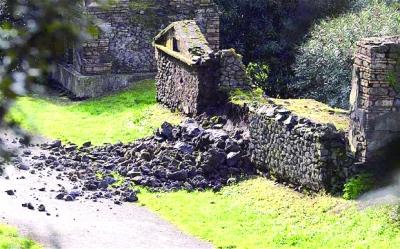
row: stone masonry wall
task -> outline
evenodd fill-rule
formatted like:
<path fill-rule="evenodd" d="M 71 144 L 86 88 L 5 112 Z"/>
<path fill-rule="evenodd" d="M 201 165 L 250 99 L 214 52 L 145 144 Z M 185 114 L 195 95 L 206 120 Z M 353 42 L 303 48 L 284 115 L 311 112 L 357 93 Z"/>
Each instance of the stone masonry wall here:
<path fill-rule="evenodd" d="M 142 73 L 155 72 L 157 68 L 152 45 L 152 39 L 159 31 L 173 21 L 188 19 L 195 19 L 210 44 L 211 49 L 219 50 L 219 13 L 216 5 L 209 0 L 162 0 L 148 6 L 144 3 L 143 5 L 148 7 L 132 7 L 132 1 L 126 0 L 121 0 L 116 4 L 109 8 L 102 8 L 88 1 L 86 4 L 87 13 L 97 19 L 100 33 L 99 40 L 109 40 L 109 49 L 98 55 L 99 59 L 112 65 L 112 73 Z M 77 63 L 81 63 L 74 67 L 81 70 L 91 66 L 91 61 L 87 58 L 87 54 L 82 53 L 82 49 L 77 48 L 80 59 Z M 95 51 L 99 51 L 103 49 L 102 47 L 97 48 L 93 45 L 97 41 L 92 41 L 90 47 Z M 83 70 L 79 73 L 86 74 L 94 74 L 95 71 L 88 71 Z M 101 69 L 97 73 L 102 74 Z M 84 43 L 83 47 L 89 46 Z"/>
<path fill-rule="evenodd" d="M 304 118 L 300 118 L 283 108 L 274 106 L 262 106 L 250 112 L 249 123 L 249 127 L 251 139 L 250 151 L 252 159 L 258 169 L 262 172 L 266 172 L 281 182 L 285 182 L 290 184 L 315 191 L 324 190 L 337 190 L 349 175 L 351 170 L 352 163 L 346 154 L 346 145 L 344 133 L 337 131 L 333 125 L 329 125 L 316 123 Z"/>
<path fill-rule="evenodd" d="M 112 64 L 109 59 L 105 55 L 109 53 L 109 39 L 100 39 L 96 40 L 87 42 L 80 48 L 78 52 L 74 53 L 73 62 L 74 67 L 75 65 L 75 70 L 83 74 L 87 75 L 102 74 L 106 74 L 111 72 L 112 68 Z"/>
<path fill-rule="evenodd" d="M 212 5 L 210 6 L 203 4 L 203 7 L 196 9 L 195 14 L 195 20 L 202 30 L 209 44 L 210 48 L 216 51 L 220 49 L 220 21 L 218 9 Z M 201 1 L 203 2 L 207 2 L 208 5 L 212 1 Z"/>
<path fill-rule="evenodd" d="M 219 71 L 220 77 L 219 75 L 220 86 L 230 88 L 247 88 L 251 85 L 250 83 L 250 79 L 246 73 L 246 68 L 242 61 L 242 56 L 238 54 L 232 48 L 227 50 L 222 50 L 218 52 L 216 56 L 219 58 Z"/>
<path fill-rule="evenodd" d="M 383 148 L 396 139 L 400 138 L 400 41 L 400 36 L 393 37 L 369 38 L 357 43 L 357 48 L 355 56 L 353 74 L 352 87 L 352 91 L 350 99 L 351 107 L 351 125 L 349 137 L 352 152 L 356 154 L 357 158 L 362 162 L 366 162 L 374 157 L 376 151 Z"/>
<path fill-rule="evenodd" d="M 106 57 L 112 64 L 112 73 L 140 73 L 153 72 L 156 70 L 156 66 L 154 58 L 154 51 L 151 45 L 152 38 L 153 38 L 157 31 L 158 27 L 154 27 L 146 26 L 142 23 L 134 23 L 133 20 L 135 19 L 145 18 L 145 12 L 130 10 L 128 1 L 121 1 L 118 5 L 105 9 L 97 7 L 88 7 L 87 9 L 89 14 L 97 18 L 102 22 L 99 24 L 100 34 L 100 39 L 109 39 L 109 52 L 104 54 L 103 57 Z"/>
<path fill-rule="evenodd" d="M 198 114 L 216 101 L 217 85 L 214 81 L 215 75 L 212 65 L 194 66 L 190 66 L 181 61 L 162 52 L 156 52 L 157 63 L 159 69 L 156 79 L 157 83 L 157 100 L 172 109 L 175 109 L 183 112 L 186 114 Z"/>

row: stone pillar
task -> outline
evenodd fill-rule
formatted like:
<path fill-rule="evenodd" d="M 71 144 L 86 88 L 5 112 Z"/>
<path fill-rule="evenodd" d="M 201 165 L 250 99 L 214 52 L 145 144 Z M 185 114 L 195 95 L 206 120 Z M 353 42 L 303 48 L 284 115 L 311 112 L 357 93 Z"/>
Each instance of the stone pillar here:
<path fill-rule="evenodd" d="M 400 36 L 392 37 L 368 38 L 358 42 L 354 60 L 352 87 L 350 99 L 351 109 L 351 125 L 349 133 L 349 140 L 352 151 L 360 162 L 367 162 L 374 158 L 376 152 L 400 137 Z"/>

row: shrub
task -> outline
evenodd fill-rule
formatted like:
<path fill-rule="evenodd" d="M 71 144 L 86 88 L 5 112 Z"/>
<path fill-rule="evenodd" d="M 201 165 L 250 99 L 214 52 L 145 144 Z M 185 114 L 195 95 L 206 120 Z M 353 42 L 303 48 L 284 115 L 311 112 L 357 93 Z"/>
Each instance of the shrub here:
<path fill-rule="evenodd" d="M 398 6 L 399 3 L 398 0 L 352 0 L 351 3 L 350 7 L 351 11 L 359 11 L 365 8 L 366 8 L 372 4 L 379 1 L 386 4 L 394 6 Z"/>
<path fill-rule="evenodd" d="M 290 65 L 294 60 L 293 46 L 292 37 L 289 35 L 293 29 L 293 21 L 291 20 L 297 8 L 297 0 L 216 0 L 222 14 L 221 19 L 221 46 L 227 48 L 234 48 L 239 53 L 243 55 L 243 60 L 246 65 L 250 62 L 268 63 L 270 70 L 268 81 L 273 85 L 281 85 L 280 82 L 284 82 L 283 77 L 287 77 L 291 69 Z M 268 95 L 274 95 L 274 93 L 267 92 Z"/>
<path fill-rule="evenodd" d="M 352 178 L 346 183 L 344 184 L 343 197 L 344 199 L 349 200 L 355 199 L 359 197 L 362 194 L 370 190 L 371 190 L 374 185 L 374 181 L 372 175 L 365 173 L 363 173 Z"/>
<path fill-rule="evenodd" d="M 269 66 L 265 64 L 259 63 L 250 62 L 246 68 L 246 72 L 249 77 L 254 85 L 259 87 L 266 88 L 268 84 L 268 78 L 270 70 Z"/>
<path fill-rule="evenodd" d="M 330 20 L 325 20 L 316 25 L 311 32 L 308 41 L 301 46 L 294 65 L 294 69 L 297 80 L 294 84 L 290 85 L 289 89 L 299 97 L 313 98 L 331 105 L 343 108 L 347 108 L 349 103 L 350 86 L 352 71 L 352 57 L 355 50 L 355 43 L 365 37 L 392 35 L 400 34 L 400 13 L 396 7 L 383 2 L 374 1 L 360 11 L 355 13 L 349 13 Z"/>
<path fill-rule="evenodd" d="M 334 16 L 348 8 L 348 5 L 351 0 L 304 0 L 300 1 L 296 0 L 216 0 L 222 14 L 221 19 L 221 45 L 225 48 L 234 48 L 242 55 L 245 63 L 254 62 L 264 63 L 269 65 L 270 71 L 268 79 L 269 85 L 279 86 L 283 89 L 276 89 L 281 96 L 287 94 L 285 85 L 292 80 L 293 76 L 292 65 L 294 63 L 296 47 L 300 44 L 312 23 L 316 20 L 328 16 Z M 274 94 L 265 89 L 268 95 L 273 96 Z"/>

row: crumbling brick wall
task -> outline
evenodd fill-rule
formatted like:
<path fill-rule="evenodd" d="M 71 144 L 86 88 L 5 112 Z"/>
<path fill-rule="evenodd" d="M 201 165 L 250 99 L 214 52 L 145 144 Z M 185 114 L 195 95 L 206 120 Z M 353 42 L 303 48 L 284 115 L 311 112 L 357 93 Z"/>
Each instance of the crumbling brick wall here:
<path fill-rule="evenodd" d="M 79 50 L 74 53 L 73 62 L 74 67 L 75 65 L 75 70 L 82 73 L 86 75 L 105 74 L 112 72 L 112 64 L 107 55 L 109 52 L 109 39 L 98 39 L 93 41 L 85 42 Z"/>
<path fill-rule="evenodd" d="M 369 38 L 357 43 L 357 50 L 355 55 L 352 84 L 351 101 L 351 124 L 349 138 L 352 152 L 356 154 L 357 158 L 362 162 L 366 162 L 370 159 L 374 158 L 375 154 L 378 150 L 383 148 L 396 139 L 400 138 L 400 90 L 399 86 L 400 82 L 400 36 L 393 37 Z"/>
<path fill-rule="evenodd" d="M 120 1 L 119 3 L 109 8 L 103 8 L 91 5 L 87 6 L 87 11 L 89 15 L 97 18 L 99 30 L 99 39 L 109 39 L 109 50 L 101 55 L 103 58 L 107 58 L 112 64 L 112 73 L 137 73 L 154 72 L 156 68 L 153 49 L 151 45 L 151 41 L 158 28 L 156 24 L 152 25 L 146 25 L 145 21 L 139 22 L 138 20 L 146 19 L 146 10 L 141 11 L 130 8 L 129 1 Z"/>

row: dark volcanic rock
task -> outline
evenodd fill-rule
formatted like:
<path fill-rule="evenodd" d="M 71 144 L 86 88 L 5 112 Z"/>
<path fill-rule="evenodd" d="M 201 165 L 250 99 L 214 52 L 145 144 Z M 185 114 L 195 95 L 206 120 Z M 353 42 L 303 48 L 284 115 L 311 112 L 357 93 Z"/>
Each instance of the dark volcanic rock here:
<path fill-rule="evenodd" d="M 52 148 L 57 148 L 61 147 L 62 143 L 60 140 L 55 140 L 57 141 L 54 141 L 50 144 L 48 145 Z"/>
<path fill-rule="evenodd" d="M 29 202 L 30 203 L 26 203 L 22 204 L 22 207 L 25 207 L 31 210 L 34 210 L 34 206 Z"/>
<path fill-rule="evenodd" d="M 21 163 L 18 165 L 18 169 L 26 171 L 30 169 L 29 165 L 28 165 L 24 163 Z"/>
<path fill-rule="evenodd" d="M 184 189 L 189 191 L 210 189 L 217 191 L 227 184 L 244 176 L 251 175 L 255 173 L 247 153 L 249 146 L 248 138 L 244 136 L 246 132 L 240 129 L 225 129 L 226 119 L 220 118 L 204 118 L 198 121 L 191 118 L 177 127 L 165 122 L 155 135 L 132 143 L 126 144 L 121 143 L 92 147 L 89 141 L 80 148 L 73 144 L 63 145 L 57 140 L 50 145 L 51 155 L 35 157 L 35 169 L 40 171 L 46 169 L 50 169 L 58 174 L 58 178 L 71 180 L 78 188 L 68 192 L 63 189 L 57 194 L 56 199 L 73 201 L 80 196 L 95 201 L 102 198 L 111 199 L 116 203 L 137 201 L 137 195 L 130 184 L 142 185 L 154 191 L 169 191 Z M 124 177 L 124 182 L 115 176 L 116 173 Z M 200 124 L 207 124 L 209 128 L 205 128 Z"/>
<path fill-rule="evenodd" d="M 13 190 L 6 190 L 5 193 L 6 191 L 7 195 L 11 196 L 15 195 L 15 191 Z"/>
<path fill-rule="evenodd" d="M 164 122 L 161 127 L 161 129 L 159 129 L 159 132 L 162 137 L 166 139 L 172 139 L 173 137 L 173 127 L 170 123 L 166 122 Z"/>
<path fill-rule="evenodd" d="M 93 144 L 89 141 L 84 143 L 83 143 L 82 147 L 85 148 L 87 148 L 91 146 Z"/>
<path fill-rule="evenodd" d="M 38 207 L 38 211 L 41 212 L 45 212 L 46 211 L 46 207 L 42 204 L 41 203 Z"/>
<path fill-rule="evenodd" d="M 188 172 L 185 170 L 178 170 L 180 171 L 172 172 L 167 172 L 167 178 L 171 180 L 184 181 L 188 176 Z"/>
<path fill-rule="evenodd" d="M 65 197 L 65 201 L 70 202 L 70 201 L 74 201 L 75 200 L 75 196 L 72 195 L 68 195 Z"/>
<path fill-rule="evenodd" d="M 137 202 L 138 200 L 137 194 L 136 193 L 132 191 L 127 191 L 129 192 L 125 192 L 124 196 L 123 201 L 128 202 Z"/>
<path fill-rule="evenodd" d="M 186 154 L 192 154 L 194 150 L 194 147 L 192 145 L 182 142 L 181 143 L 180 141 L 175 144 L 174 148 L 177 149 L 182 152 Z"/>
<path fill-rule="evenodd" d="M 59 200 L 63 200 L 64 199 L 65 193 L 60 193 L 58 194 L 57 194 L 55 198 Z"/>

